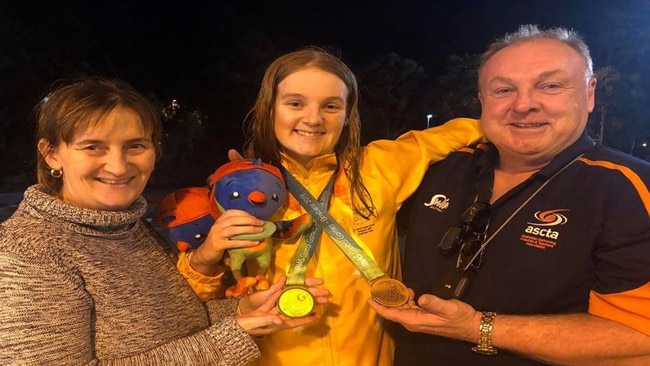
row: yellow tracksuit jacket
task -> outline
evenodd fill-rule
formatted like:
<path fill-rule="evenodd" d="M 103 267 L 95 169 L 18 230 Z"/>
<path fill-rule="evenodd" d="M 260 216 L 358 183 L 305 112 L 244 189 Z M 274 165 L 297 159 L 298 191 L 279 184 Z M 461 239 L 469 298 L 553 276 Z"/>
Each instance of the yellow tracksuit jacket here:
<path fill-rule="evenodd" d="M 324 231 L 314 254 L 307 267 L 306 276 L 324 279 L 324 285 L 331 293 L 330 302 L 316 309 L 322 314 L 319 322 L 310 326 L 279 331 L 268 335 L 258 342 L 263 356 L 255 365 L 365 366 L 393 366 L 394 343 L 383 321 L 367 303 L 370 296 L 370 288 L 366 279 Z M 476 119 L 457 118 L 441 126 L 421 131 L 411 131 L 394 140 L 377 140 L 363 148 L 361 171 L 363 181 L 369 191 L 376 210 L 375 215 L 367 219 L 353 212 L 350 194 L 350 182 L 343 173 L 337 175 L 328 211 L 332 216 L 374 259 L 381 270 L 393 278 L 400 278 L 400 264 L 395 216 L 401 205 L 417 188 L 429 165 L 442 159 L 450 152 L 477 141 L 481 136 Z M 284 154 L 282 164 L 315 198 L 319 196 L 336 167 L 336 157 L 332 154 L 316 158 L 305 168 Z M 300 240 L 282 241 L 274 240 L 274 262 L 271 269 L 273 280 L 285 273 Z M 188 265 L 178 266 L 195 290 L 209 293 L 209 287 L 219 283 L 214 278 L 212 284 L 194 273 Z M 282 220 L 292 219 L 306 212 L 292 196 L 289 204 L 282 214 Z"/>
<path fill-rule="evenodd" d="M 394 343 L 384 326 L 384 322 L 367 303 L 370 296 L 370 288 L 366 279 L 324 231 L 315 252 L 307 267 L 307 276 L 321 278 L 331 293 L 330 302 L 319 310 L 322 315 L 318 323 L 307 327 L 284 330 L 268 335 L 259 343 L 262 355 L 259 365 L 388 366 L 393 364 Z M 395 216 L 402 203 L 414 192 L 431 163 L 441 160 L 450 152 L 478 140 L 481 136 L 475 119 L 455 119 L 442 126 L 422 131 L 411 131 L 395 140 L 378 140 L 364 147 L 361 169 L 362 179 L 369 191 L 376 209 L 375 215 L 367 219 L 353 212 L 350 197 L 350 183 L 343 173 L 337 175 L 328 212 L 365 250 L 369 250 L 381 270 L 393 278 L 400 278 L 400 266 Z M 319 196 L 336 167 L 335 154 L 317 157 L 305 168 L 283 154 L 282 165 L 315 197 Z M 285 273 L 299 241 L 274 243 L 274 262 L 272 269 L 274 279 Z M 306 212 L 293 197 L 282 219 L 292 219 Z"/>

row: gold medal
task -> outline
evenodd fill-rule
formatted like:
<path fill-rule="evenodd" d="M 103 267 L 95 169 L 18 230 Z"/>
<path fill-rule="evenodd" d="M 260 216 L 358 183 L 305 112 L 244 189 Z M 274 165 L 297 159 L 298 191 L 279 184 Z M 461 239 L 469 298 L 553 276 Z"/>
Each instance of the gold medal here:
<path fill-rule="evenodd" d="M 371 297 L 378 303 L 387 307 L 397 307 L 403 305 L 408 301 L 409 295 L 407 287 L 399 281 L 391 278 L 386 275 L 375 280 L 371 284 Z"/>
<path fill-rule="evenodd" d="M 310 314 L 314 310 L 315 300 L 309 291 L 303 287 L 289 287 L 284 289 L 278 300 L 278 309 L 285 315 L 292 318 L 302 317 Z"/>

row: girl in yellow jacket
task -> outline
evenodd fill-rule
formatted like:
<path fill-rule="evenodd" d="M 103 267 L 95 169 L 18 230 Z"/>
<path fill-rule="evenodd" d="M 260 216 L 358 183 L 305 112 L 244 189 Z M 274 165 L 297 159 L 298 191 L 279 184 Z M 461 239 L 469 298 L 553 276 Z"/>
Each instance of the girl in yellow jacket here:
<path fill-rule="evenodd" d="M 458 119 L 424 131 L 411 131 L 393 141 L 379 140 L 364 147 L 360 146 L 360 119 L 358 111 L 358 89 L 355 77 L 348 67 L 336 57 L 320 49 L 309 48 L 286 54 L 275 60 L 266 70 L 249 125 L 250 136 L 244 154 L 281 167 L 316 199 L 325 191 L 326 198 L 323 203 L 329 213 L 352 238 L 358 247 L 372 263 L 374 269 L 390 277 L 400 279 L 400 266 L 395 216 L 402 203 L 415 191 L 429 165 L 444 158 L 450 152 L 480 139 L 476 120 Z M 262 357 L 258 365 L 304 365 L 361 366 L 392 365 L 394 345 L 384 323 L 367 302 L 371 295 L 367 268 L 363 268 L 359 259 L 350 259 L 326 232 L 322 232 L 313 245 L 313 251 L 306 256 L 293 255 L 305 239 L 274 242 L 274 261 L 271 272 L 272 280 L 296 269 L 299 275 L 288 277 L 300 280 L 301 275 L 322 278 L 331 295 L 329 303 L 318 308 L 320 320 L 308 326 L 276 332 L 259 341 Z M 185 271 L 191 271 L 199 287 L 201 274 L 215 275 L 214 265 L 221 259 L 224 249 L 233 246 L 251 246 L 258 243 L 228 240 L 233 234 L 260 232 L 262 221 L 242 212 L 234 211 L 226 213 L 217 220 L 204 244 L 193 253 Z M 293 190 L 288 205 L 281 220 L 293 219 L 307 212 Z"/>

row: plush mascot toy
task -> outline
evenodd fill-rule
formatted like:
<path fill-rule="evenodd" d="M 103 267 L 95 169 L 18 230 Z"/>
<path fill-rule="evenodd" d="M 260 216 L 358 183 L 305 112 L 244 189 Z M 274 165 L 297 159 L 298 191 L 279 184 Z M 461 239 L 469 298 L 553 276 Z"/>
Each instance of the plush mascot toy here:
<path fill-rule="evenodd" d="M 218 218 L 224 210 L 233 209 L 243 210 L 265 221 L 262 233 L 236 235 L 230 239 L 260 241 L 257 246 L 245 248 L 229 249 L 229 264 L 237 285 L 226 290 L 226 297 L 237 297 L 245 295 L 254 285 L 254 289 L 266 289 L 269 285 L 266 275 L 271 263 L 271 254 L 272 236 L 285 239 L 296 237 L 309 226 L 310 222 L 308 215 L 304 215 L 295 220 L 288 222 L 273 222 L 269 221 L 272 217 L 284 204 L 287 197 L 287 189 L 281 173 L 277 168 L 258 159 L 243 159 L 232 161 L 221 166 L 209 177 L 210 193 L 210 211 L 213 217 Z M 243 277 L 242 272 L 242 266 L 247 259 L 255 259 L 259 268 L 256 276 Z"/>
<path fill-rule="evenodd" d="M 301 234 L 310 224 L 310 216 L 306 214 L 291 221 L 270 222 L 271 217 L 283 206 L 287 197 L 287 191 L 283 177 L 277 168 L 269 164 L 263 163 L 258 159 L 242 159 L 232 161 L 221 166 L 208 178 L 209 187 L 195 187 L 183 188 L 169 194 L 159 203 L 157 218 L 160 227 L 168 231 L 170 239 L 174 241 L 179 251 L 195 249 L 204 242 L 210 229 L 216 220 L 227 209 L 237 209 L 245 211 L 265 221 L 262 233 L 236 235 L 230 239 L 260 241 L 256 247 L 229 249 L 227 262 L 231 269 L 236 285 L 226 289 L 226 297 L 240 297 L 254 290 L 268 289 L 269 285 L 266 275 L 270 266 L 272 238 L 291 239 Z M 242 276 L 242 265 L 249 259 L 255 259 L 259 269 L 254 276 Z"/>
<path fill-rule="evenodd" d="M 206 187 L 189 187 L 177 190 L 167 195 L 159 202 L 157 210 L 157 220 L 160 227 L 168 232 L 170 239 L 174 241 L 179 251 L 183 252 L 196 248 L 204 242 L 210 229 L 216 220 L 210 213 L 210 190 Z"/>

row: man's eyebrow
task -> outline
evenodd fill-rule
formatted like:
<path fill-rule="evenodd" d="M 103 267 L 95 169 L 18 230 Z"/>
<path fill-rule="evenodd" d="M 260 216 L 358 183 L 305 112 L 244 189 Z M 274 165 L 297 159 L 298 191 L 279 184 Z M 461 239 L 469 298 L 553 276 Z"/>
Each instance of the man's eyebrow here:
<path fill-rule="evenodd" d="M 543 79 L 560 74 L 566 74 L 566 72 L 560 69 L 557 69 L 553 70 L 545 71 L 536 76 L 536 79 Z M 487 81 L 488 85 L 497 82 L 511 83 L 513 79 L 503 76 L 497 76 Z"/>
<path fill-rule="evenodd" d="M 566 74 L 566 72 L 560 69 L 555 69 L 557 70 L 552 70 L 543 72 L 540 74 L 538 76 L 539 79 L 546 78 L 560 74 Z"/>
<path fill-rule="evenodd" d="M 494 83 L 494 82 L 498 82 L 511 83 L 513 79 L 501 76 L 497 76 L 495 77 L 494 77 L 487 81 L 488 85 Z"/>

